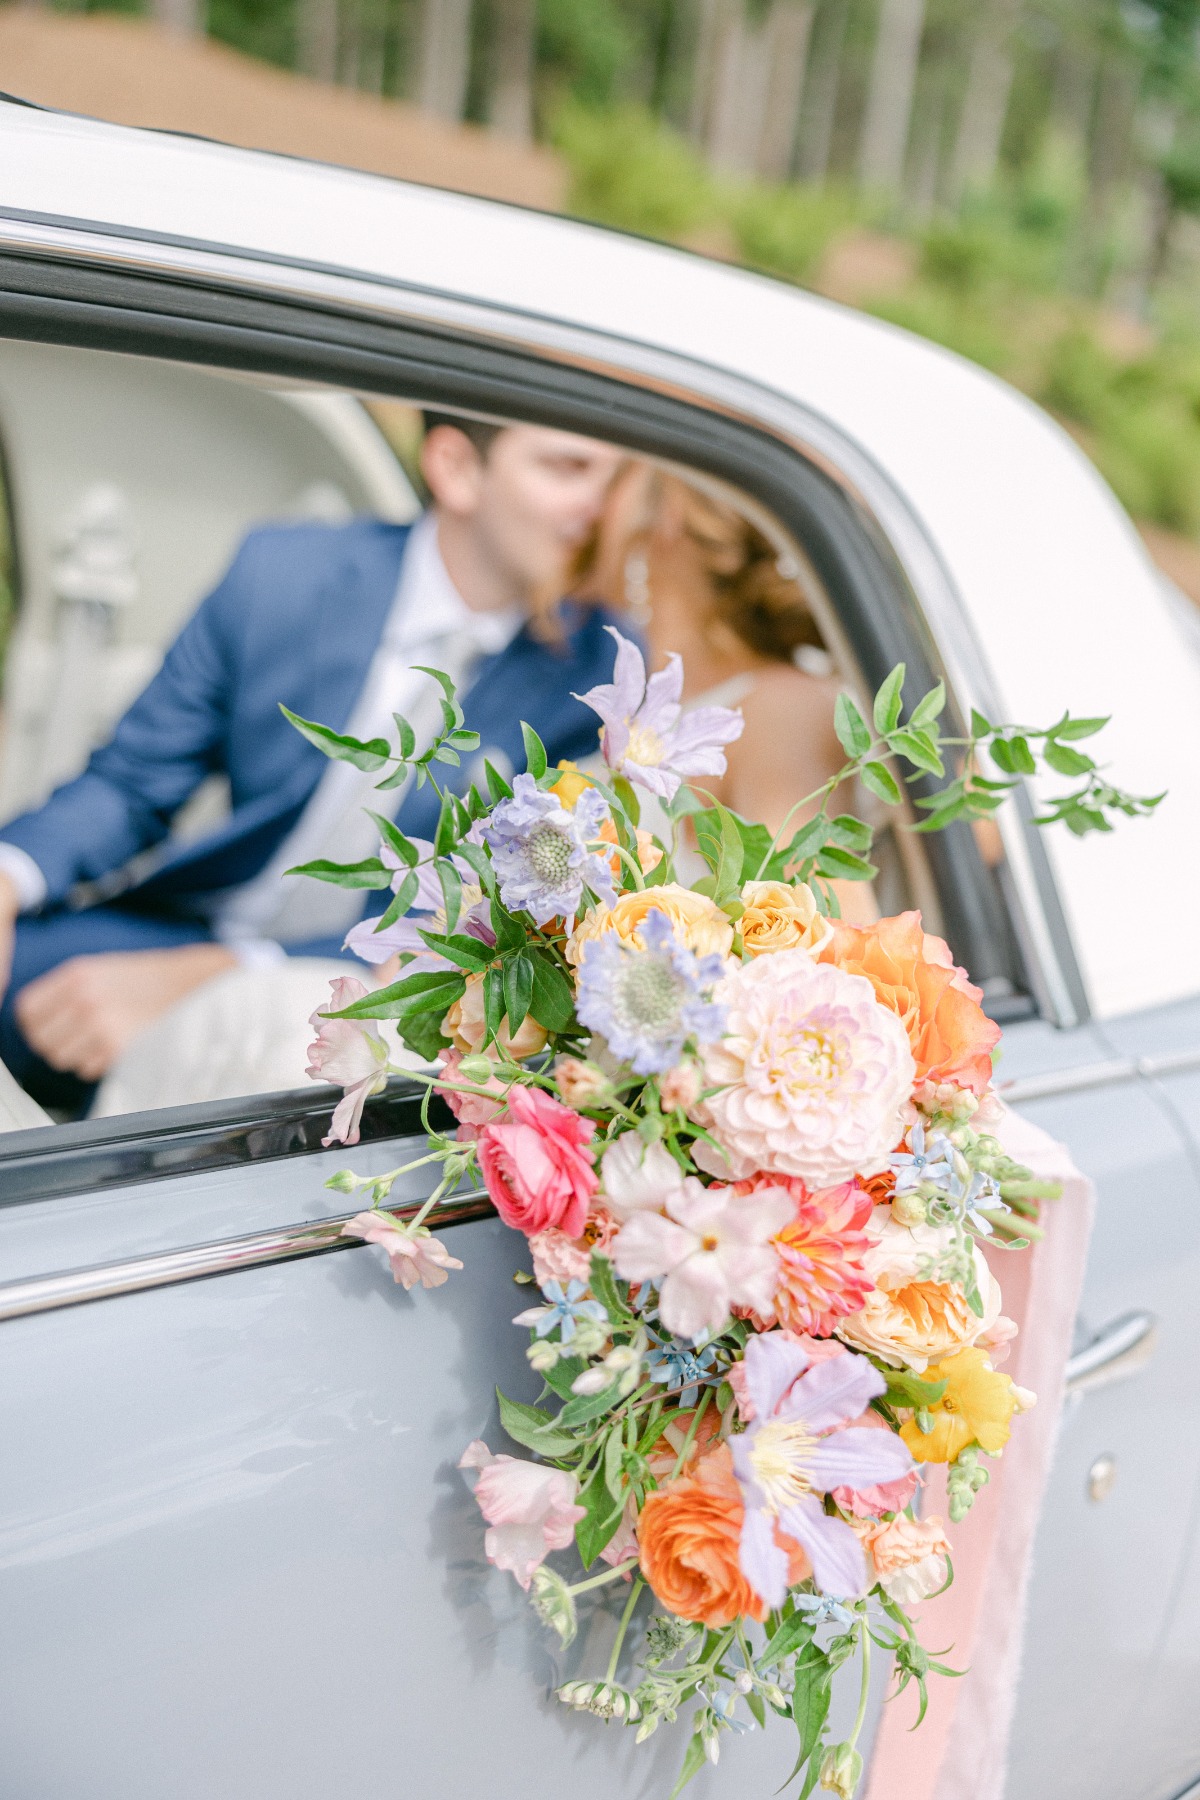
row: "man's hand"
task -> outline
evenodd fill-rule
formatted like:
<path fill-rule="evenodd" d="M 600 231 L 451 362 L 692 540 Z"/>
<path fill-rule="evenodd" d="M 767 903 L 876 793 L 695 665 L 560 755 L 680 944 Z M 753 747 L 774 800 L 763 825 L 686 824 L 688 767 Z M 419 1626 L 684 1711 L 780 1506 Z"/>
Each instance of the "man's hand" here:
<path fill-rule="evenodd" d="M 54 1069 L 73 1073 L 86 1082 L 101 1079 L 140 1032 L 190 991 L 237 964 L 237 958 L 221 944 L 197 944 L 169 950 L 99 954 L 74 957 L 22 988 L 16 1002 L 16 1018 L 28 1045 Z"/>
<path fill-rule="evenodd" d="M 0 997 L 6 991 L 10 977 L 15 937 L 15 924 L 21 910 L 21 900 L 9 876 L 0 873 Z"/>

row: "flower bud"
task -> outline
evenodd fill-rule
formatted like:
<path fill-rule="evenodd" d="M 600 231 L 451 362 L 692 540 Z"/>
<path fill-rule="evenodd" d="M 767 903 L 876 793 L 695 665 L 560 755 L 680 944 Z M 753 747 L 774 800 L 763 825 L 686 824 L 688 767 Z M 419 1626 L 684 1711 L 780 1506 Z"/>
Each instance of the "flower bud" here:
<path fill-rule="evenodd" d="M 613 1720 L 623 1724 L 632 1723 L 641 1717 L 641 1707 L 635 1696 L 612 1683 L 593 1681 L 571 1681 L 556 1690 L 557 1697 L 562 1703 L 587 1712 L 607 1722 Z"/>
<path fill-rule="evenodd" d="M 744 1669 L 738 1673 L 733 1682 L 734 1689 L 738 1694 L 745 1695 L 751 1692 L 754 1686 L 754 1680 L 749 1670 Z"/>
<path fill-rule="evenodd" d="M 700 1077 L 695 1065 L 691 1063 L 682 1063 L 666 1071 L 660 1079 L 659 1088 L 662 1107 L 667 1111 L 679 1109 L 686 1111 L 696 1104 L 701 1090 Z"/>
<path fill-rule="evenodd" d="M 487 1083 L 495 1074 L 495 1065 L 492 1059 L 484 1055 L 473 1055 L 462 1058 L 458 1065 L 456 1073 L 469 1083 L 482 1085 Z"/>
<path fill-rule="evenodd" d="M 924 1223 L 927 1215 L 926 1201 L 916 1190 L 903 1193 L 894 1195 L 891 1204 L 892 1217 L 901 1225 L 911 1228 Z"/>
<path fill-rule="evenodd" d="M 531 1603 L 542 1622 L 557 1633 L 564 1648 L 574 1640 L 577 1629 L 577 1616 L 573 1597 L 562 1577 L 543 1563 L 533 1573 L 530 1590 Z"/>
<path fill-rule="evenodd" d="M 554 1072 L 561 1098 L 566 1105 L 575 1108 L 601 1103 L 610 1092 L 610 1083 L 602 1070 L 593 1063 L 562 1055 L 556 1062 Z"/>
<path fill-rule="evenodd" d="M 819 1784 L 822 1789 L 834 1793 L 841 1800 L 852 1800 L 863 1770 L 863 1760 L 861 1755 L 850 1743 L 843 1743 L 830 1749 L 823 1760 Z"/>
<path fill-rule="evenodd" d="M 324 1183 L 326 1188 L 339 1193 L 354 1193 L 359 1183 L 359 1179 L 350 1170 L 339 1170 Z"/>
<path fill-rule="evenodd" d="M 543 1373 L 556 1366 L 560 1356 L 560 1345 L 545 1339 L 537 1339 L 527 1348 L 526 1355 L 531 1366 L 537 1373 Z"/>
<path fill-rule="evenodd" d="M 591 1396 L 603 1392 L 612 1385 L 613 1377 L 603 1363 L 583 1372 L 572 1383 L 572 1393 L 581 1396 Z"/>

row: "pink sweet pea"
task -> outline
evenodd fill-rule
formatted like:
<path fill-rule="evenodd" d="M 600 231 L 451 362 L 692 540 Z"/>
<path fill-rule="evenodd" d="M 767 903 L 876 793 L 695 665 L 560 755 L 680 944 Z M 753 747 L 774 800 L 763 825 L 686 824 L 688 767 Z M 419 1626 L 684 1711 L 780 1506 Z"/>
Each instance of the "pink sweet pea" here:
<path fill-rule="evenodd" d="M 599 1188 L 589 1144 L 596 1126 L 539 1089 L 516 1085 L 509 1090 L 507 1114 L 482 1127 L 477 1140 L 477 1157 L 487 1190 L 504 1222 L 532 1237 L 555 1225 L 573 1239 L 581 1236 L 587 1219 L 589 1201 Z"/>
<path fill-rule="evenodd" d="M 339 1011 L 368 994 L 367 986 L 352 976 L 332 980 L 329 1007 L 314 1012 L 309 1022 L 318 1035 L 309 1048 L 309 1063 L 306 1072 L 312 1079 L 342 1086 L 345 1092 L 333 1115 L 329 1134 L 322 1141 L 325 1148 L 337 1142 L 349 1145 L 358 1143 L 361 1117 L 366 1097 L 383 1089 L 388 1077 L 388 1052 L 374 1020 L 332 1020 L 327 1014 Z"/>
<path fill-rule="evenodd" d="M 672 1335 L 695 1340 L 723 1329 L 734 1305 L 760 1310 L 758 1296 L 774 1294 L 780 1264 L 770 1241 L 794 1215 L 792 1199 L 779 1188 L 742 1196 L 729 1189 L 705 1188 L 693 1177 L 685 1177 L 664 1200 L 667 1215 L 640 1209 L 627 1220 L 612 1244 L 612 1261 L 619 1275 L 631 1281 L 660 1281 L 659 1306 L 661 1322 Z"/>
<path fill-rule="evenodd" d="M 723 747 L 741 735 L 744 721 L 740 712 L 720 706 L 696 707 L 684 712 L 682 707 L 683 665 L 678 654 L 669 655 L 666 668 L 647 678 L 645 662 L 635 643 L 608 627 L 618 646 L 612 683 L 598 686 L 579 697 L 603 720 L 602 749 L 608 766 L 670 802 L 683 780 L 698 775 L 721 775 L 727 766 Z"/>
<path fill-rule="evenodd" d="M 577 1484 L 573 1474 L 503 1455 L 494 1456 L 480 1439 L 469 1444 L 457 1467 L 479 1471 L 474 1494 L 488 1527 L 484 1542 L 487 1558 L 495 1567 L 510 1571 L 527 1591 L 534 1573 L 550 1551 L 564 1549 L 574 1541 L 575 1524 L 585 1516 L 585 1509 L 575 1503 Z"/>
<path fill-rule="evenodd" d="M 423 1288 L 430 1289 L 444 1284 L 450 1270 L 463 1268 L 462 1262 L 449 1254 L 444 1245 L 423 1227 L 413 1229 L 386 1213 L 367 1211 L 357 1215 L 343 1226 L 342 1235 L 355 1236 L 384 1248 L 387 1253 L 395 1281 L 408 1291 L 419 1282 Z"/>

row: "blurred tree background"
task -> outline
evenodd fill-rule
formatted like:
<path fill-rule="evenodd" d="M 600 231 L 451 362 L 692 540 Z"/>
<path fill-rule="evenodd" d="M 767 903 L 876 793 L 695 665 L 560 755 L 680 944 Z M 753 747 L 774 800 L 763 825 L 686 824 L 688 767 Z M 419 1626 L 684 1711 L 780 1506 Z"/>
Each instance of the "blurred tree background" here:
<path fill-rule="evenodd" d="M 1200 0 L 147 0 L 148 10 L 174 32 L 210 35 L 253 55 L 334 83 L 409 100 L 436 115 L 555 145 L 570 164 L 575 213 L 731 259 L 855 304 L 943 343 L 1014 381 L 1066 422 L 1137 516 L 1194 536 L 1200 525 Z M 121 10 L 144 11 L 138 0 L 114 0 Z"/>

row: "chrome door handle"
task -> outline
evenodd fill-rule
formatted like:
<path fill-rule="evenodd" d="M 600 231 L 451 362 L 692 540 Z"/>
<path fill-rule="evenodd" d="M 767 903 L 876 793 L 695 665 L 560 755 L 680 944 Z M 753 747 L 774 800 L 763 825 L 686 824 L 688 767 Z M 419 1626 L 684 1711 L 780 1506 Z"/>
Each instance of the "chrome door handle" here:
<path fill-rule="evenodd" d="M 1146 1312 L 1134 1312 L 1120 1317 L 1108 1324 L 1087 1345 L 1068 1360 L 1065 1373 L 1067 1395 L 1079 1395 L 1125 1379 L 1141 1371 L 1150 1360 L 1156 1347 L 1158 1323 L 1154 1315 Z"/>

